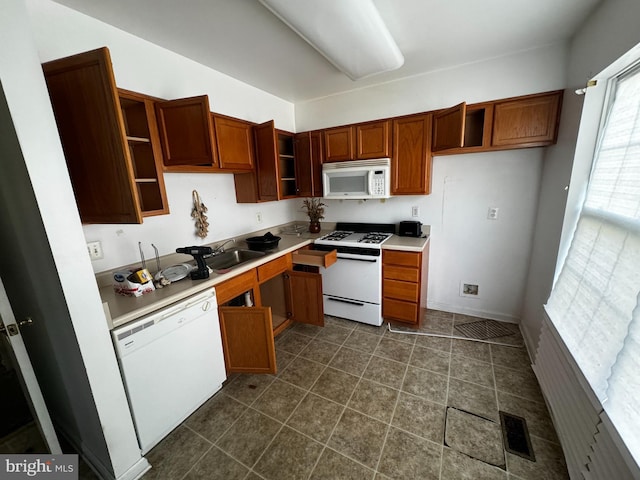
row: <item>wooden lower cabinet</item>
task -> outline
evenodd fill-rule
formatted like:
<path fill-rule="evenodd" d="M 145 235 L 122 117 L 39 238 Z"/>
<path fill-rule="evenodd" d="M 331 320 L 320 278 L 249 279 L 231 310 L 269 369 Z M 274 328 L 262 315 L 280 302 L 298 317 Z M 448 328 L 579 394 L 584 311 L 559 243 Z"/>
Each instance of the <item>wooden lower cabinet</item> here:
<path fill-rule="evenodd" d="M 322 279 L 320 274 L 293 270 L 292 254 L 286 254 L 256 268 L 235 277 L 216 286 L 223 347 L 227 373 L 277 373 L 274 338 L 294 322 L 324 326 L 324 318 L 322 292 Z M 247 293 L 255 306 L 232 306 L 237 303 L 243 304 Z M 303 252 L 297 251 L 296 261 L 305 262 Z M 315 251 L 310 261 L 317 261 L 317 256 Z M 335 252 L 326 252 L 327 256 L 335 256 Z"/>
<path fill-rule="evenodd" d="M 422 252 L 412 252 L 383 250 L 383 284 L 382 288 L 383 294 L 382 307 L 384 319 L 401 322 L 419 326 L 421 320 L 426 307 L 428 275 L 428 266 L 429 248 L 428 244 Z"/>

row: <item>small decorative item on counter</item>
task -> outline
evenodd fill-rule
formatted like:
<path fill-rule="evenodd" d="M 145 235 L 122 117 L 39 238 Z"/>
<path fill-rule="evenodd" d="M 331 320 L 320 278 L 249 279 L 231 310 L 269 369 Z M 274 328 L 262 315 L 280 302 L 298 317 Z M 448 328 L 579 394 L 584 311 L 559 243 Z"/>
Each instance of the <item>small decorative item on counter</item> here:
<path fill-rule="evenodd" d="M 134 272 L 130 270 L 114 272 L 114 291 L 118 294 L 126 296 L 135 296 L 137 297 L 155 290 L 154 284 L 151 275 L 147 269 L 141 269 Z"/>
<path fill-rule="evenodd" d="M 322 203 L 320 198 L 314 198 L 308 199 L 308 198 L 303 201 L 302 208 L 310 219 L 309 232 L 314 233 L 318 233 L 321 228 L 320 224 L 320 220 L 324 218 L 324 208 L 327 204 Z"/>
<path fill-rule="evenodd" d="M 207 220 L 207 216 L 205 214 L 208 210 L 206 206 L 201 202 L 200 197 L 197 191 L 193 189 L 192 193 L 193 207 L 191 215 L 195 220 L 196 231 L 196 235 L 201 238 L 205 238 L 208 234 L 208 228 L 209 224 Z"/>

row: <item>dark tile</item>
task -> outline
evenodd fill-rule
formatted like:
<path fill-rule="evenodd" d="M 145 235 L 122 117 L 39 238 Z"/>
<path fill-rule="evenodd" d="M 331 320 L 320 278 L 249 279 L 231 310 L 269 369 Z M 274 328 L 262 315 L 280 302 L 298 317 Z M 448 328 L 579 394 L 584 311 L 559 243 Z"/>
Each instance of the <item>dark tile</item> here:
<path fill-rule="evenodd" d="M 206 455 L 199 460 L 184 478 L 190 480 L 243 480 L 250 470 L 216 447 L 212 447 Z"/>
<path fill-rule="evenodd" d="M 452 344 L 452 354 L 460 355 L 482 361 L 487 363 L 491 363 L 491 357 L 489 344 L 485 343 L 468 340 L 463 340 L 453 339 Z"/>
<path fill-rule="evenodd" d="M 447 446 L 459 452 L 495 466 L 505 468 L 505 460 L 501 428 L 499 424 L 453 408 L 448 406 L 445 433 L 445 441 Z"/>
<path fill-rule="evenodd" d="M 323 446 L 317 442 L 285 426 L 277 435 L 253 469 L 258 473 L 269 480 L 283 480 L 306 479 L 310 474 L 323 450 Z"/>
<path fill-rule="evenodd" d="M 277 337 L 276 342 L 277 349 L 281 349 L 295 355 L 299 354 L 302 350 L 311 340 L 311 338 L 305 335 L 299 334 L 292 330 L 288 330 L 288 331 L 284 333 Z"/>
<path fill-rule="evenodd" d="M 358 376 L 362 375 L 371 357 L 371 355 L 367 353 L 345 347 L 341 347 L 340 349 L 333 358 L 329 365 L 333 367 Z"/>
<path fill-rule="evenodd" d="M 398 395 L 398 391 L 389 387 L 363 379 L 356 387 L 350 400 L 347 406 L 360 412 L 386 423 L 390 422 Z"/>
<path fill-rule="evenodd" d="M 371 468 L 375 468 L 379 460 L 387 428 L 385 424 L 350 409 L 346 409 L 338 423 L 328 443 L 329 446 L 346 455 Z"/>
<path fill-rule="evenodd" d="M 330 343 L 316 339 L 315 339 L 305 347 L 299 355 L 303 357 L 323 364 L 328 364 L 340 347 L 336 344 Z"/>
<path fill-rule="evenodd" d="M 380 336 L 376 335 L 368 334 L 356 329 L 350 335 L 344 343 L 344 346 L 354 349 L 363 351 L 367 353 L 373 353 L 375 350 L 380 340 Z"/>
<path fill-rule="evenodd" d="M 495 365 L 508 368 L 522 370 L 530 370 L 532 362 L 525 347 L 520 348 L 507 346 L 495 345 L 491 345 L 491 350 L 492 360 Z"/>
<path fill-rule="evenodd" d="M 187 426 L 214 443 L 235 421 L 247 408 L 245 405 L 220 392 L 204 404 L 193 414 L 185 422 Z"/>
<path fill-rule="evenodd" d="M 296 407 L 307 392 L 289 383 L 278 380 L 275 380 L 258 399 L 254 403 L 252 407 L 282 422 L 286 420 Z"/>
<path fill-rule="evenodd" d="M 565 459 L 560 445 L 541 439 L 536 436 L 532 435 L 530 437 L 535 455 L 536 461 L 532 462 L 519 456 L 507 452 L 508 470 L 509 474 L 513 474 L 525 480 L 538 480 L 555 479 L 560 480 L 569 479 Z"/>
<path fill-rule="evenodd" d="M 279 348 L 276 348 L 276 358 L 277 372 L 278 374 L 284 370 L 295 358 L 296 356 Z"/>
<path fill-rule="evenodd" d="M 309 393 L 302 401 L 288 420 L 287 425 L 309 436 L 322 443 L 326 443 L 332 431 L 344 410 L 344 406 L 311 393 Z"/>
<path fill-rule="evenodd" d="M 413 366 L 433 371 L 444 375 L 448 375 L 451 355 L 442 351 L 422 347 L 415 345 L 409 363 Z"/>
<path fill-rule="evenodd" d="M 484 318 L 472 316 L 471 315 L 461 314 L 456 313 L 453 317 L 454 323 L 456 325 L 475 322 L 485 320 Z"/>
<path fill-rule="evenodd" d="M 274 381 L 275 377 L 271 375 L 253 374 L 240 374 L 231 382 L 225 386 L 222 390 L 223 393 L 234 398 L 239 401 L 248 405 L 249 405 Z"/>
<path fill-rule="evenodd" d="M 452 334 L 453 330 L 453 314 L 438 311 L 428 310 L 421 323 L 419 330 L 421 331 L 445 334 Z"/>
<path fill-rule="evenodd" d="M 541 403 L 508 394 L 504 392 L 498 392 L 498 396 L 499 410 L 508 413 L 524 418 L 526 421 L 528 430 L 530 434 L 535 435 L 549 441 L 559 443 L 553 424 L 545 403 Z"/>
<path fill-rule="evenodd" d="M 279 374 L 279 378 L 284 381 L 286 381 L 304 389 L 309 389 L 317 379 L 326 367 L 324 365 L 299 357 L 298 357 L 290 363 L 288 367 Z"/>
<path fill-rule="evenodd" d="M 392 325 L 393 331 L 386 329 L 384 333 L 384 337 L 392 340 L 401 342 L 406 343 L 411 345 L 415 344 L 416 338 L 416 331 L 414 328 Z"/>
<path fill-rule="evenodd" d="M 304 323 L 295 323 L 291 330 L 299 334 L 305 335 L 313 338 L 321 331 L 323 327 Z"/>
<path fill-rule="evenodd" d="M 346 405 L 355 387 L 359 380 L 359 378 L 355 376 L 330 367 L 322 373 L 311 390 L 314 393 L 332 400 L 342 405 Z"/>
<path fill-rule="evenodd" d="M 392 421 L 392 425 L 409 432 L 437 443 L 442 443 L 444 435 L 445 405 L 437 404 L 416 396 L 401 392 Z"/>
<path fill-rule="evenodd" d="M 534 373 L 531 368 L 524 370 L 515 370 L 498 366 L 494 366 L 494 372 L 496 384 L 496 389 L 517 396 L 540 402 L 544 402 L 540 388 Z"/>
<path fill-rule="evenodd" d="M 363 378 L 369 379 L 397 389 L 401 388 L 407 366 L 408 365 L 383 358 L 373 355 L 363 375 Z"/>
<path fill-rule="evenodd" d="M 213 446 L 212 444 L 199 435 L 184 426 L 179 426 L 165 438 L 147 454 L 147 459 L 153 468 L 145 474 L 144 479 L 165 479 L 169 480 L 183 477 L 193 466 L 202 455 Z"/>
<path fill-rule="evenodd" d="M 382 326 L 376 326 L 357 322 L 355 330 L 367 333 L 374 335 L 383 335 L 387 329 L 387 324 L 383 322 Z"/>
<path fill-rule="evenodd" d="M 374 471 L 328 448 L 326 448 L 322 454 L 309 480 L 369 480 L 373 478 Z"/>
<path fill-rule="evenodd" d="M 335 343 L 341 345 L 347 338 L 351 333 L 352 330 L 341 326 L 329 324 L 328 323 L 316 337 L 317 338 L 328 342 Z"/>
<path fill-rule="evenodd" d="M 415 345 L 418 346 L 429 348 L 449 353 L 451 352 L 452 339 L 438 336 L 426 335 L 417 335 Z"/>
<path fill-rule="evenodd" d="M 413 346 L 409 344 L 390 339 L 385 336 L 380 341 L 374 353 L 378 356 L 404 363 L 408 362 L 412 352 Z"/>
<path fill-rule="evenodd" d="M 442 465 L 441 480 L 507 480 L 507 473 L 501 469 L 470 457 L 445 446 L 443 453 L 442 460 Z"/>
<path fill-rule="evenodd" d="M 325 325 L 338 326 L 351 330 L 356 329 L 357 322 L 349 319 L 327 315 L 325 315 Z"/>
<path fill-rule="evenodd" d="M 499 422 L 499 416 L 495 389 L 467 382 L 450 377 L 449 382 L 447 405 L 477 415 L 495 422 Z"/>
<path fill-rule="evenodd" d="M 407 370 L 402 388 L 403 391 L 416 395 L 436 403 L 445 404 L 446 400 L 447 377 L 436 373 L 410 366 Z"/>
<path fill-rule="evenodd" d="M 441 446 L 392 427 L 388 434 L 380 462 L 379 471 L 388 477 L 394 479 L 439 480 L 441 456 Z"/>
<path fill-rule="evenodd" d="M 493 368 L 491 364 L 479 361 L 471 358 L 458 355 L 451 355 L 450 373 L 451 377 L 493 388 L 494 384 Z"/>
<path fill-rule="evenodd" d="M 232 426 L 222 438 L 217 441 L 216 445 L 233 457 L 239 460 L 246 465 L 252 466 L 256 462 L 278 431 L 282 426 L 282 424 L 254 410 L 248 409 L 244 415 Z"/>

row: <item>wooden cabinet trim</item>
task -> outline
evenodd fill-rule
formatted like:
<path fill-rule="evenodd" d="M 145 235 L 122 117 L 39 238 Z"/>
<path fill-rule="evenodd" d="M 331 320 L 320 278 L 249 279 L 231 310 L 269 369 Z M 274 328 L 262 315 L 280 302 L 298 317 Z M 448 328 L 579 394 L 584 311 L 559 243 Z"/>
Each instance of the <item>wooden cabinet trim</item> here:
<path fill-rule="evenodd" d="M 324 144 L 325 150 L 324 161 L 328 162 L 352 160 L 354 158 L 353 135 L 353 129 L 350 125 L 345 127 L 332 128 L 324 130 Z"/>
<path fill-rule="evenodd" d="M 261 283 L 270 279 L 291 269 L 292 265 L 292 259 L 291 254 L 286 254 L 257 267 L 257 272 L 258 282 Z"/>
<path fill-rule="evenodd" d="M 464 146 L 466 110 L 466 102 L 462 102 L 456 106 L 434 113 L 433 118 L 432 147 L 433 152 Z"/>
<path fill-rule="evenodd" d="M 356 150 L 355 155 L 356 159 L 368 159 L 385 158 L 389 157 L 390 151 L 390 120 L 363 123 L 355 125 L 355 146 Z"/>
<path fill-rule="evenodd" d="M 216 293 L 219 305 L 221 305 L 246 292 L 255 289 L 257 285 L 257 273 L 255 268 L 216 285 Z"/>

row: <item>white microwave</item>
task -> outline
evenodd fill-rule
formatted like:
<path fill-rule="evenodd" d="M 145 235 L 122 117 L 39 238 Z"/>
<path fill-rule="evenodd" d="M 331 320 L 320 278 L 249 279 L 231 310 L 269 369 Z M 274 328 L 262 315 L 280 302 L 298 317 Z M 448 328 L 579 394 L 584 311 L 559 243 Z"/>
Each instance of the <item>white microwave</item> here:
<path fill-rule="evenodd" d="M 328 163 L 322 164 L 323 197 L 329 199 L 367 199 L 390 198 L 390 158 L 384 158 L 380 159 L 362 160 Z"/>

